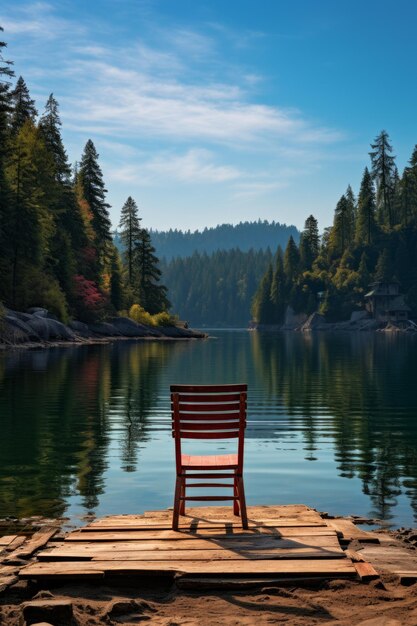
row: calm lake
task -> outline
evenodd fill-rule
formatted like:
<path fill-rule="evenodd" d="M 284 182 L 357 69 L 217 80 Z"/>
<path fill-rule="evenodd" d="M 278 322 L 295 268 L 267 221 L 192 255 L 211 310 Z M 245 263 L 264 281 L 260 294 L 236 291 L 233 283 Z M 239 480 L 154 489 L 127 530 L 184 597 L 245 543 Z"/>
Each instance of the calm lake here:
<path fill-rule="evenodd" d="M 75 523 L 90 510 L 96 514 L 131 513 L 173 505 L 174 453 L 170 429 L 169 388 L 170 383 L 249 383 L 248 422 L 245 456 L 245 479 L 248 504 L 303 503 L 333 514 L 354 514 L 377 517 L 393 527 L 417 525 L 417 338 L 410 336 L 394 337 L 369 334 L 308 334 L 288 333 L 266 334 L 243 331 L 212 331 L 213 339 L 184 342 L 117 342 L 111 345 L 30 351 L 14 351 L 0 356 L 0 517 L 33 515 L 70 516 Z M 225 442 L 208 442 L 209 452 L 225 449 Z"/>

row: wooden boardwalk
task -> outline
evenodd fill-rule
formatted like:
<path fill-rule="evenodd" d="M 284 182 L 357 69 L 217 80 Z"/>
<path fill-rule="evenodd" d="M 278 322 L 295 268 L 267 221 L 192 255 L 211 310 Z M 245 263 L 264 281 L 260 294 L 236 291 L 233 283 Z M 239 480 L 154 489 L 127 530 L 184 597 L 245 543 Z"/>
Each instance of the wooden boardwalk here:
<path fill-rule="evenodd" d="M 149 511 L 142 515 L 120 515 L 103 518 L 68 534 L 64 541 L 47 543 L 46 548 L 37 553 L 37 560 L 20 570 L 19 577 L 26 579 L 102 578 L 111 576 L 128 577 L 135 575 L 236 579 L 260 578 L 265 579 L 358 577 L 358 571 L 351 557 L 342 549 L 341 540 L 372 537 L 345 520 L 343 529 L 338 529 L 336 520 L 324 520 L 317 512 L 304 505 L 248 507 L 249 530 L 242 530 L 239 519 L 232 515 L 229 507 L 208 507 L 188 509 L 187 516 L 180 516 L 180 527 L 178 531 L 171 530 L 172 511 Z"/>

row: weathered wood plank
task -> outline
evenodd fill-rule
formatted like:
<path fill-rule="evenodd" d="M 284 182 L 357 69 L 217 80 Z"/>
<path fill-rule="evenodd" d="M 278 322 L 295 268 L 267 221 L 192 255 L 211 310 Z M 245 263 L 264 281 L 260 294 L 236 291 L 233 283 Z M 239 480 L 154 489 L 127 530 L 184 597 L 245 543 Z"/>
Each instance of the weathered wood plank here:
<path fill-rule="evenodd" d="M 309 527 L 301 526 L 299 527 L 291 527 L 278 529 L 262 527 L 255 530 L 231 529 L 214 528 L 210 529 L 199 529 L 198 532 L 165 530 L 139 530 L 103 531 L 91 532 L 87 533 L 80 531 L 74 531 L 65 538 L 69 542 L 74 541 L 136 541 L 144 539 L 166 539 L 173 540 L 199 538 L 207 538 L 250 537 L 262 535 L 284 537 L 309 536 L 336 536 L 336 531 L 326 527 Z"/>
<path fill-rule="evenodd" d="M 39 562 L 31 564 L 20 570 L 19 576 L 24 579 L 57 578 L 61 577 L 100 576 L 104 574 L 115 575 L 161 575 L 179 572 L 186 574 L 256 575 L 273 574 L 300 576 L 306 575 L 331 576 L 356 576 L 356 570 L 349 559 L 307 559 L 293 560 L 265 560 L 251 561 L 247 560 L 219 561 L 125 561 L 101 561 L 51 562 Z"/>
<path fill-rule="evenodd" d="M 142 530 L 151 529 L 169 530 L 172 526 L 172 520 L 165 522 L 156 522 L 153 520 L 137 520 L 139 521 L 103 522 L 93 523 L 81 529 L 83 533 L 106 531 L 133 530 Z M 253 521 L 249 520 L 249 529 L 262 527 L 269 528 L 308 527 L 315 527 L 326 528 L 327 526 L 323 520 L 319 522 L 315 520 L 303 519 L 290 519 L 286 518 L 281 520 L 271 520 Z M 193 531 L 201 529 L 207 529 L 214 528 L 225 529 L 229 528 L 237 529 L 241 528 L 241 522 L 232 522 L 221 520 L 209 520 L 193 519 L 190 521 L 182 521 L 180 518 L 179 528 L 185 530 Z"/>
<path fill-rule="evenodd" d="M 49 540 L 58 532 L 59 528 L 56 525 L 51 527 L 45 527 L 33 534 L 31 538 L 20 547 L 10 553 L 4 561 L 5 563 L 9 560 L 20 559 L 25 559 L 31 556 L 39 549 L 45 546 Z"/>
<path fill-rule="evenodd" d="M 3 547 L 1 548 L 8 546 L 11 542 L 17 538 L 17 535 L 2 535 L 4 536 L 0 536 L 0 547 Z"/>
<path fill-rule="evenodd" d="M 339 519 L 330 519 L 326 521 L 329 528 L 333 528 L 338 532 L 342 534 L 343 539 L 348 541 L 357 540 L 362 542 L 375 543 L 379 543 L 379 540 L 376 534 L 364 531 L 359 528 L 349 520 Z"/>
<path fill-rule="evenodd" d="M 318 515 L 317 511 L 303 504 L 289 504 L 287 505 L 267 505 L 249 506 L 247 510 L 249 517 L 263 519 L 261 518 L 290 517 L 304 513 L 312 513 Z M 203 506 L 199 507 L 187 507 L 186 512 L 188 516 L 195 517 L 234 518 L 233 513 L 230 506 Z M 163 518 L 172 516 L 172 510 L 156 510 L 146 511 L 142 514 L 145 518 L 152 517 L 161 517 Z"/>
<path fill-rule="evenodd" d="M 365 582 L 366 581 L 373 580 L 380 577 L 378 573 L 371 564 L 363 561 L 359 562 L 354 562 L 354 566 L 361 580 Z"/>
<path fill-rule="evenodd" d="M 250 559 L 254 560 L 269 559 L 336 558 L 346 558 L 345 554 L 341 548 L 305 547 L 275 548 L 262 548 L 256 549 L 252 547 L 249 549 L 241 548 L 229 549 L 221 546 L 220 549 L 178 550 L 142 550 L 120 551 L 116 548 L 115 550 L 98 552 L 80 551 L 74 556 L 73 550 L 69 553 L 63 550 L 44 551 L 38 555 L 39 560 L 46 561 L 63 560 L 90 559 L 107 561 L 112 560 L 145 560 L 149 561 L 190 560 L 233 560 Z"/>
<path fill-rule="evenodd" d="M 285 549 L 310 547 L 314 548 L 339 549 L 340 545 L 336 535 L 283 538 L 267 535 L 255 535 L 250 537 L 240 536 L 227 536 L 219 540 L 213 539 L 202 539 L 198 538 L 173 540 L 166 539 L 158 540 L 151 540 L 108 542 L 63 542 L 55 545 L 46 553 L 51 555 L 82 556 L 90 553 L 97 554 L 114 550 L 120 552 L 160 550 L 217 550 L 221 548 L 241 550 L 257 550 L 274 548 Z M 45 552 L 40 552 L 37 556 L 41 558 Z"/>

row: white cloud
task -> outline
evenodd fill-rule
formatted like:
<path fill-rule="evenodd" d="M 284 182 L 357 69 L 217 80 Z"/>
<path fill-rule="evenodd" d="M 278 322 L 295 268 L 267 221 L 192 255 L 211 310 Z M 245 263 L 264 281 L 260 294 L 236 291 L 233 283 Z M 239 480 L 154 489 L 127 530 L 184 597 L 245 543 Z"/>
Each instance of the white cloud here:
<path fill-rule="evenodd" d="M 231 166 L 215 164 L 214 156 L 210 151 L 202 149 L 191 149 L 182 155 L 168 153 L 164 153 L 146 162 L 142 162 L 135 165 L 127 165 L 116 168 L 110 174 L 111 179 L 120 182 L 135 182 L 142 186 L 168 180 L 177 182 L 193 184 L 204 183 L 222 183 L 240 178 L 243 173 L 238 169 Z"/>

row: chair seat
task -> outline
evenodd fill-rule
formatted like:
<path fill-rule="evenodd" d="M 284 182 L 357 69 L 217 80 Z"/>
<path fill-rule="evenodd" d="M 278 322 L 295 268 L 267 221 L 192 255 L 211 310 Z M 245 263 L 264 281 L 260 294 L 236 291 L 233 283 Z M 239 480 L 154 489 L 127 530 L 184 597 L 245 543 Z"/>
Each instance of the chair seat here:
<path fill-rule="evenodd" d="M 214 455 L 210 455 L 202 456 L 181 454 L 181 464 L 183 468 L 203 469 L 218 468 L 225 469 L 236 468 L 238 465 L 238 454 Z"/>

